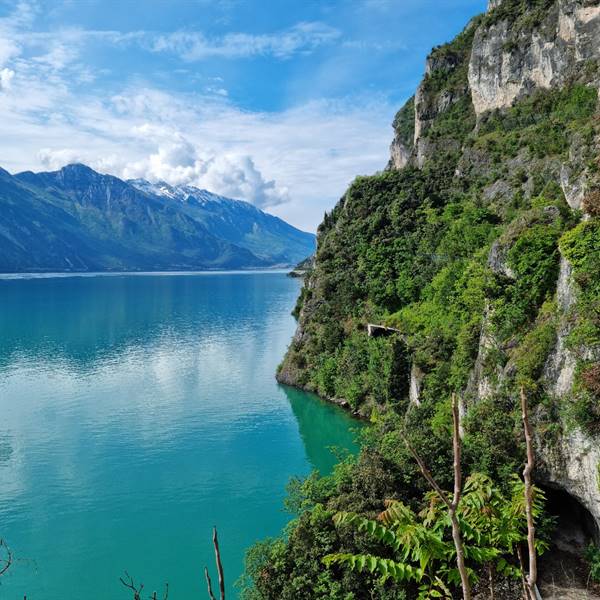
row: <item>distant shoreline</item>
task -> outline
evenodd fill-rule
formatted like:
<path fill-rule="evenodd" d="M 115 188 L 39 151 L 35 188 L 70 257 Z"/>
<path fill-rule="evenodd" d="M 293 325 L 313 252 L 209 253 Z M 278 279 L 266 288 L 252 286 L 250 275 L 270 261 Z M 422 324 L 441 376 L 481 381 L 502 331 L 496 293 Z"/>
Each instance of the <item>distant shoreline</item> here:
<path fill-rule="evenodd" d="M 195 276 L 218 275 L 249 274 L 288 274 L 291 268 L 273 268 L 271 269 L 249 269 L 227 270 L 180 271 L 120 271 L 78 272 L 74 271 L 58 272 L 30 272 L 8 273 L 0 273 L 0 280 L 46 279 L 57 278 L 73 278 L 80 277 L 84 278 L 97 277 L 108 277 L 131 276 L 149 277 L 154 276 Z"/>

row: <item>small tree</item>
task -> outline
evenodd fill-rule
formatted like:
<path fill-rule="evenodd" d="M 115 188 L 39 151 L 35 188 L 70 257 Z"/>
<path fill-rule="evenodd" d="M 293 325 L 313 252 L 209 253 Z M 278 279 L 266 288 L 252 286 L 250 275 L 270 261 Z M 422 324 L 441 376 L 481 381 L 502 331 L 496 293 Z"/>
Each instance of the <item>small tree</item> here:
<path fill-rule="evenodd" d="M 351 526 L 389 547 L 395 555 L 393 559 L 364 554 L 337 553 L 324 558 L 325 564 L 343 564 L 359 572 L 379 573 L 382 579 L 417 584 L 419 600 L 431 598 L 452 598 L 451 588 L 462 583 L 457 566 L 455 545 L 451 535 L 452 526 L 445 503 L 440 500 L 436 492 L 428 492 L 424 498 L 424 507 L 418 514 L 398 500 L 386 501 L 386 509 L 375 521 L 353 513 L 340 512 L 334 518 L 335 526 Z M 519 579 L 522 575 L 518 559 L 518 550 L 527 540 L 523 483 L 516 475 L 511 483 L 509 495 L 503 494 L 485 474 L 474 474 L 466 479 L 456 517 L 460 525 L 465 558 L 473 568 L 487 568 L 490 575 L 490 590 L 493 595 L 495 573 Z M 543 513 L 544 497 L 540 489 L 536 491 L 532 514 L 537 518 Z M 470 584 L 478 580 L 474 570 L 467 568 Z M 537 541 L 536 551 L 541 553 L 547 549 L 547 544 Z"/>
<path fill-rule="evenodd" d="M 471 474 L 462 487 L 460 424 L 456 396 L 452 400 L 453 426 L 453 450 L 454 492 L 450 494 L 441 489 L 424 462 L 405 435 L 405 442 L 432 491 L 425 495 L 426 508 L 417 515 L 400 501 L 387 501 L 385 510 L 376 521 L 351 513 L 340 512 L 333 518 L 337 526 L 352 525 L 387 545 L 398 555 L 398 559 L 389 559 L 375 556 L 337 553 L 323 558 L 326 564 L 344 564 L 357 571 L 378 572 L 384 580 L 391 578 L 397 581 L 413 582 L 419 585 L 419 599 L 452 597 L 450 587 L 461 585 L 464 600 L 471 599 L 471 583 L 477 580 L 475 570 L 466 566 L 467 558 L 473 567 L 488 567 L 491 595 L 494 596 L 494 571 L 506 576 L 521 577 L 529 600 L 536 600 L 536 584 L 537 570 L 536 555 L 546 550 L 548 546 L 543 540 L 536 539 L 534 523 L 543 513 L 545 498 L 543 492 L 532 485 L 531 475 L 533 464 L 533 445 L 525 394 L 521 389 L 521 400 L 527 450 L 527 461 L 522 482 L 516 474 L 512 480 L 510 497 L 506 497 L 485 474 Z M 521 545 L 527 543 L 529 551 L 529 573 L 526 578 L 521 552 Z"/>

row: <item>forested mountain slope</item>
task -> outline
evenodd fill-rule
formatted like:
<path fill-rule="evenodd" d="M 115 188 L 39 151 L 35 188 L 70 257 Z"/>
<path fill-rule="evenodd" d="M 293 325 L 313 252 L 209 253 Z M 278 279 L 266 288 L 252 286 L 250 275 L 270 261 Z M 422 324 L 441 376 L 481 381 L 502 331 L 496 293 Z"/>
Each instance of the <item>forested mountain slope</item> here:
<path fill-rule="evenodd" d="M 342 403 L 375 422 L 359 461 L 345 463 L 333 478 L 315 479 L 294 487 L 292 498 L 300 514 L 284 539 L 254 548 L 247 568 L 255 584 L 247 598 L 417 598 L 416 588 L 411 583 L 380 583 L 378 575 L 324 567 L 320 559 L 329 552 L 375 551 L 364 534 L 333 526 L 331 519 L 337 510 L 351 510 L 372 516 L 382 509 L 384 498 L 396 498 L 417 508 L 427 488 L 402 440 L 404 432 L 446 489 L 451 489 L 450 398 L 454 392 L 461 402 L 465 471 L 487 474 L 502 488 L 522 467 L 524 452 L 518 400 L 520 388 L 526 391 L 534 418 L 538 464 L 534 474 L 538 484 L 567 495 L 585 514 L 587 538 L 599 539 L 600 513 L 600 151 L 598 90 L 600 86 L 600 4 L 584 0 L 494 0 L 486 13 L 473 19 L 455 40 L 430 52 L 423 81 L 395 119 L 390 161 L 386 170 L 369 177 L 358 177 L 319 228 L 317 256 L 296 308 L 298 329 L 277 375 L 280 382 L 305 388 Z M 399 333 L 368 337 L 367 323 L 388 325 Z"/>
<path fill-rule="evenodd" d="M 314 252 L 314 235 L 297 230 L 277 217 L 265 213 L 248 203 L 222 197 L 190 186 L 175 188 L 141 181 L 127 182 L 110 175 L 101 174 L 84 165 L 73 164 L 54 172 L 10 174 L 0 169 L 0 272 L 49 271 L 141 271 L 251 268 L 292 265 Z"/>

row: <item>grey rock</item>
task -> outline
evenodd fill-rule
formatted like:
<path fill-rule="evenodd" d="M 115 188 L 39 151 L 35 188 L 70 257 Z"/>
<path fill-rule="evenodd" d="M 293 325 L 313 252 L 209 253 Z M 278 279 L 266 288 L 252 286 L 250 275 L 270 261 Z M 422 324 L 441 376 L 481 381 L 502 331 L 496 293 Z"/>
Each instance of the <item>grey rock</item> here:
<path fill-rule="evenodd" d="M 494 109 L 508 107 L 516 100 L 538 88 L 550 88 L 561 85 L 574 76 L 584 62 L 600 58 L 600 5 L 582 0 L 558 0 L 541 25 L 532 32 L 513 31 L 507 20 L 479 27 L 475 34 L 468 74 L 474 108 L 477 114 Z M 490 8 L 496 8 L 500 2 L 490 2 Z"/>
<path fill-rule="evenodd" d="M 401 140 L 397 136 L 390 146 L 390 162 L 387 168 L 399 170 L 405 167 L 408 163 L 411 156 L 411 152 Z"/>
<path fill-rule="evenodd" d="M 412 404 L 419 406 L 420 404 L 420 399 L 421 387 L 425 374 L 414 362 L 411 366 L 410 376 L 409 393 L 409 399 Z"/>
<path fill-rule="evenodd" d="M 497 239 L 493 244 L 490 250 L 488 258 L 488 265 L 493 272 L 497 274 L 503 275 L 511 279 L 515 279 L 515 275 L 512 269 L 508 266 L 507 259 L 507 255 L 509 248 L 502 244 Z"/>

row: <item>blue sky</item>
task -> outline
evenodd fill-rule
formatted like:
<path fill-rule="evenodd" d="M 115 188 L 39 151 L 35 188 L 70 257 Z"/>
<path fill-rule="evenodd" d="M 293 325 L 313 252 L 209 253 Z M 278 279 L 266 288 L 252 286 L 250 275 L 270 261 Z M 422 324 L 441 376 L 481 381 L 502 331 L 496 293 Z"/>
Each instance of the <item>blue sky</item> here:
<path fill-rule="evenodd" d="M 0 141 L 0 165 L 10 171 L 52 169 L 77 160 L 114 175 L 197 185 L 222 194 L 246 199 L 304 229 L 314 231 L 324 212 L 333 206 L 353 177 L 381 169 L 386 164 L 393 114 L 413 92 L 421 77 L 428 50 L 456 35 L 471 17 L 485 9 L 486 0 L 345 0 L 341 1 L 159 0 L 136 1 L 86 0 L 0 2 L 0 117 L 4 129 Z"/>

